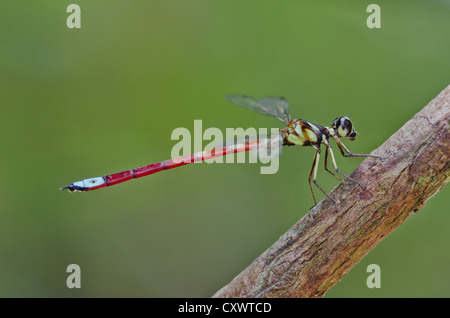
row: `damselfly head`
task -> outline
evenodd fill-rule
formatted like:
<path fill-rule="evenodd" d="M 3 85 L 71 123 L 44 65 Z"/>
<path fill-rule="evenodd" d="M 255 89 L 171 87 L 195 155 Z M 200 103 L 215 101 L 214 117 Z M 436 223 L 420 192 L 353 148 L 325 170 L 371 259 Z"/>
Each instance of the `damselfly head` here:
<path fill-rule="evenodd" d="M 333 128 L 336 134 L 339 138 L 345 138 L 351 140 L 355 140 L 357 133 L 354 129 L 351 120 L 347 117 L 339 117 L 334 120 L 332 125 L 331 128 Z"/>

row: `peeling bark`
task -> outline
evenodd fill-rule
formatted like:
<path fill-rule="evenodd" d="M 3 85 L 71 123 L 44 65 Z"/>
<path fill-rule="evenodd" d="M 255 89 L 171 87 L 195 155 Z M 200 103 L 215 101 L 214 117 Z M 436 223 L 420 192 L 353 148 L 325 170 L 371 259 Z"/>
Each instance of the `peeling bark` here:
<path fill-rule="evenodd" d="M 425 206 L 426 201 L 440 190 L 450 179 L 449 161 L 450 131 L 450 85 L 437 96 L 437 97 L 405 124 L 372 154 L 387 158 L 383 160 L 370 158 L 363 161 L 350 176 L 368 187 L 364 190 L 346 179 L 329 194 L 337 201 L 338 211 L 329 199 L 324 199 L 285 233 L 277 241 L 227 285 L 214 294 L 213 297 L 320 297 L 337 282 L 373 248 L 384 238 L 412 215 Z"/>

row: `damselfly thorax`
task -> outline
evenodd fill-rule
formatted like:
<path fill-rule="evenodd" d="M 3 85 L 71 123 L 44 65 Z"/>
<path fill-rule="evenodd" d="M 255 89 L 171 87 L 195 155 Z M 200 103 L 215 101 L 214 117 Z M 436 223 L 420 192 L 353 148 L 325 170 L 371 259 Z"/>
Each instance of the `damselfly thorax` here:
<path fill-rule="evenodd" d="M 323 135 L 329 133 L 327 129 L 323 127 L 313 123 L 303 120 L 299 119 L 297 120 L 292 120 L 288 123 L 286 128 L 280 130 L 280 133 L 283 139 L 283 145 L 291 146 L 295 145 L 302 146 L 311 146 L 315 148 L 319 148 L 322 141 Z"/>
<path fill-rule="evenodd" d="M 339 171 L 330 142 L 330 138 L 335 141 L 342 155 L 346 157 L 364 157 L 383 158 L 378 156 L 363 154 L 352 154 L 340 139 L 354 140 L 357 134 L 350 119 L 346 117 L 337 117 L 329 128 L 301 119 L 291 119 L 286 99 L 279 97 L 268 97 L 257 100 L 245 95 L 227 95 L 226 99 L 238 106 L 251 110 L 258 113 L 274 117 L 283 122 L 286 126 L 280 129 L 278 135 L 266 138 L 229 145 L 209 151 L 205 151 L 174 159 L 170 159 L 165 161 L 108 175 L 75 182 L 60 189 L 72 191 L 88 191 L 113 185 L 136 178 L 146 176 L 160 171 L 174 168 L 194 162 L 245 151 L 251 151 L 257 149 L 263 144 L 271 144 L 274 139 L 280 140 L 283 146 L 309 146 L 316 149 L 315 155 L 308 179 L 315 205 L 316 200 L 312 186 L 312 183 L 328 198 L 336 205 L 336 201 L 332 198 L 317 184 L 316 180 L 321 150 L 321 145 L 325 145 L 324 166 L 325 170 L 340 180 L 336 173 L 354 182 L 363 189 L 366 189 L 360 183 Z M 328 154 L 330 155 L 334 171 L 329 170 L 327 166 Z"/>

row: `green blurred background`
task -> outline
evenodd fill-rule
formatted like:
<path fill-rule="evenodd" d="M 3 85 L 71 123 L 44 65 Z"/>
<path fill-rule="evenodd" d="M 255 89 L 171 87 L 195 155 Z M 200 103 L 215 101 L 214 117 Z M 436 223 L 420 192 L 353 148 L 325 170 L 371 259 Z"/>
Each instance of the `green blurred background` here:
<path fill-rule="evenodd" d="M 368 29 L 366 7 L 374 1 L 269 1 L 263 0 L 75 1 L 81 8 L 81 29 L 68 29 L 66 7 L 74 1 L 2 1 L 0 5 L 0 122 L 1 136 L 0 219 L 0 297 L 209 297 L 238 274 L 309 210 L 313 203 L 307 179 L 314 152 L 311 148 L 285 147 L 277 175 L 261 175 L 256 164 L 194 164 L 97 191 L 70 194 L 57 188 L 85 178 L 100 176 L 169 159 L 174 143 L 170 137 L 174 127 L 193 128 L 194 119 L 203 119 L 203 127 L 279 127 L 279 121 L 237 108 L 224 100 L 225 94 L 240 93 L 257 97 L 284 96 L 289 99 L 292 116 L 328 125 L 339 115 L 350 115 L 359 133 L 357 141 L 346 145 L 355 153 L 369 153 L 381 144 L 450 83 L 450 1 L 377 1 L 381 8 L 381 29 Z M 386 238 L 327 293 L 325 297 L 450 297 L 449 191 L 448 187 L 429 200 L 426 207 Z M 81 289 L 66 288 L 66 267 L 73 262 L 81 267 Z M 366 288 L 367 266 L 374 263 L 381 266 L 381 289 Z M 341 158 L 337 158 L 341 170 L 350 173 L 362 160 Z M 324 189 L 331 190 L 338 182 L 322 170 L 318 177 Z"/>

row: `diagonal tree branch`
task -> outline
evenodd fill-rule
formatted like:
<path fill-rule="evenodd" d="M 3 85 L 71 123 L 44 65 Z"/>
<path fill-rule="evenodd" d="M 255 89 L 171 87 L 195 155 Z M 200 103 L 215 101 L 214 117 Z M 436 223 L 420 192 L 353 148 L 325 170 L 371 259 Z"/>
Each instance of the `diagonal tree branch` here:
<path fill-rule="evenodd" d="M 328 199 L 323 200 L 283 235 L 268 249 L 228 284 L 213 295 L 213 297 L 320 297 L 337 282 L 373 248 L 384 238 L 425 205 L 426 201 L 440 190 L 450 179 L 449 159 L 450 139 L 450 85 L 402 127 L 372 154 L 387 157 L 383 161 L 379 159 L 366 158 L 350 176 L 368 187 L 364 190 L 350 182 L 344 181 L 329 195 L 337 200 L 338 210 L 334 210 L 334 204 Z"/>

